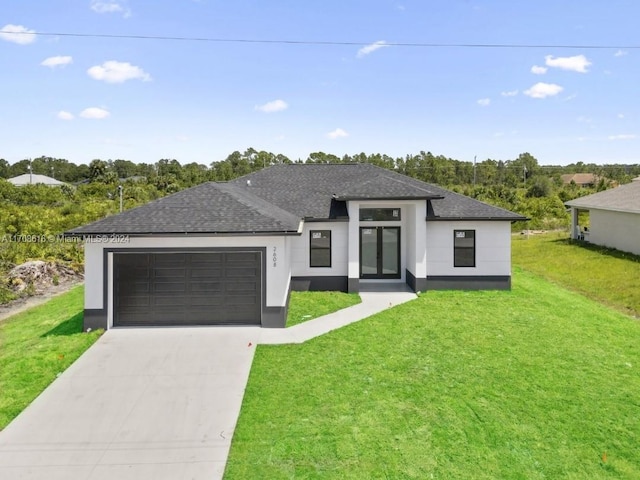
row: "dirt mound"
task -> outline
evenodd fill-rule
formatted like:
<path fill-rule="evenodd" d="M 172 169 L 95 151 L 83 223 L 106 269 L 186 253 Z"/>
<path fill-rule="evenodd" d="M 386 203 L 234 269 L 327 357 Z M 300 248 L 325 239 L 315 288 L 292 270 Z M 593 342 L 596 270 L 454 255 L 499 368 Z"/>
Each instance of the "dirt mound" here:
<path fill-rule="evenodd" d="M 10 270 L 7 276 L 8 280 L 8 287 L 16 293 L 42 294 L 49 289 L 56 286 L 69 283 L 76 283 L 83 280 L 83 274 L 78 272 L 66 265 L 55 262 L 47 262 L 40 260 L 34 260 L 19 265 Z"/>

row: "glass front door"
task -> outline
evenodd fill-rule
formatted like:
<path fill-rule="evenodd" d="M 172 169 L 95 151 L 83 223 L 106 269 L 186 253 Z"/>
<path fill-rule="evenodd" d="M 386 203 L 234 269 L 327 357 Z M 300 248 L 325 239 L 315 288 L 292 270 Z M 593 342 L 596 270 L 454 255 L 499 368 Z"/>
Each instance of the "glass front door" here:
<path fill-rule="evenodd" d="M 385 279 L 396 279 L 401 277 L 400 270 L 400 227 L 360 227 L 360 278 Z"/>

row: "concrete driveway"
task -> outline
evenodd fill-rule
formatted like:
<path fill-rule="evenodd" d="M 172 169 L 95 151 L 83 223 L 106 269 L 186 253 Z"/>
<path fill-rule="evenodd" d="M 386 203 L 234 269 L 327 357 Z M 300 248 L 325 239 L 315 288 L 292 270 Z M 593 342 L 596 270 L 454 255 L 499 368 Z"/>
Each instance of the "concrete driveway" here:
<path fill-rule="evenodd" d="M 0 434 L 0 480 L 24 479 L 71 480 L 210 479 L 221 478 L 235 427 L 255 350 L 255 339 L 260 328 L 213 328 L 115 329 L 108 332 L 48 388 Z"/>

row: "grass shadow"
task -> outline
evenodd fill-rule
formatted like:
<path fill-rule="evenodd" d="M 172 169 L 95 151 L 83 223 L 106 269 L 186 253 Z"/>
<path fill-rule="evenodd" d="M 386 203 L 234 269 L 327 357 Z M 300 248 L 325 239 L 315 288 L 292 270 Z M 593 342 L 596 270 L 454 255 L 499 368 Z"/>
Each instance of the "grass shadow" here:
<path fill-rule="evenodd" d="M 83 319 L 84 313 L 81 311 L 70 317 L 53 328 L 41 335 L 41 337 L 56 336 L 67 336 L 72 335 L 83 332 Z"/>
<path fill-rule="evenodd" d="M 612 248 L 602 246 L 579 240 L 575 240 L 568 238 L 561 238 L 551 241 L 554 243 L 566 245 L 576 246 L 592 252 L 608 256 L 619 259 L 629 260 L 633 262 L 640 263 L 640 256 Z"/>

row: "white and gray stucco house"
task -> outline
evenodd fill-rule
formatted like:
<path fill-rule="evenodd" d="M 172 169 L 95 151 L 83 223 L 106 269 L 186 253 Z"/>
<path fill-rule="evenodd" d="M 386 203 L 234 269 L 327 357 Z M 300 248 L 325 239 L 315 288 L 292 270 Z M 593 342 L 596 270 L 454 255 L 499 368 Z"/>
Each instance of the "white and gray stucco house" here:
<path fill-rule="evenodd" d="M 407 283 L 415 292 L 433 289 L 509 289 L 511 284 L 511 222 L 527 219 L 522 216 L 370 164 L 280 164 L 225 183 L 205 183 L 70 231 L 68 235 L 85 236 L 85 328 L 108 328 L 121 326 L 245 324 L 284 328 L 290 290 L 328 290 L 358 292 L 364 284 L 380 282 Z"/>
<path fill-rule="evenodd" d="M 594 244 L 616 249 L 640 255 L 640 176 L 629 183 L 611 189 L 575 199 L 564 204 L 571 208 L 572 230 L 572 238 L 584 240 Z M 587 229 L 579 224 L 579 212 L 589 212 L 589 224 Z"/>

